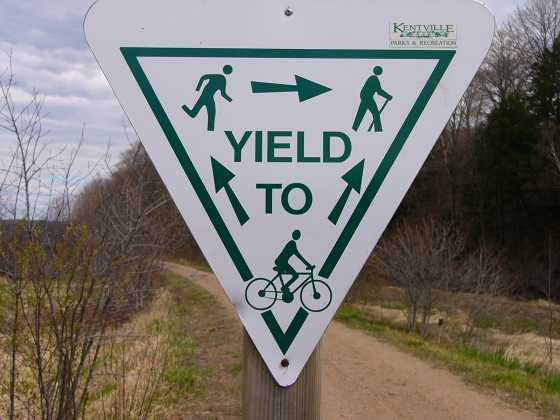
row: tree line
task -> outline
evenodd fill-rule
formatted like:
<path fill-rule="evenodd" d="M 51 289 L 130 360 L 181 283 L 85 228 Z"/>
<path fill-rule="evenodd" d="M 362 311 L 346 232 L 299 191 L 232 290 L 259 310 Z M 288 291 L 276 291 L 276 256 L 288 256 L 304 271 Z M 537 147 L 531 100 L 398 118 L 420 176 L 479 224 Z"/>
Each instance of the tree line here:
<path fill-rule="evenodd" d="M 546 297 L 548 284 L 552 283 L 552 295 L 560 299 L 560 270 L 557 259 L 560 242 L 560 39 L 560 2 L 556 0 L 530 0 L 520 7 L 499 27 L 487 58 L 451 118 L 394 220 L 393 227 L 427 218 L 453 226 L 468 237 L 468 249 L 484 248 L 501 255 L 511 288 L 511 293 L 526 297 Z M 394 228 L 385 235 L 390 238 Z"/>

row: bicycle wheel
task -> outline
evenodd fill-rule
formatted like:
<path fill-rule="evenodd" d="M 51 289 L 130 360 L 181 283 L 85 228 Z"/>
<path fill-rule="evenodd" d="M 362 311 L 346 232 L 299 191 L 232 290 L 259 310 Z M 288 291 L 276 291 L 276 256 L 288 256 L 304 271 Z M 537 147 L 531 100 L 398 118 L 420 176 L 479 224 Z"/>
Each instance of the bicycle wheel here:
<path fill-rule="evenodd" d="M 304 307 L 311 312 L 320 312 L 326 309 L 330 304 L 332 300 L 332 292 L 329 286 L 325 282 L 318 280 L 313 280 L 306 284 L 301 290 L 300 295 L 301 302 Z"/>
<path fill-rule="evenodd" d="M 249 283 L 246 289 L 245 296 L 247 302 L 253 309 L 260 310 L 266 310 L 273 306 L 276 301 L 278 294 L 274 283 L 267 279 L 261 278 L 257 278 Z"/>

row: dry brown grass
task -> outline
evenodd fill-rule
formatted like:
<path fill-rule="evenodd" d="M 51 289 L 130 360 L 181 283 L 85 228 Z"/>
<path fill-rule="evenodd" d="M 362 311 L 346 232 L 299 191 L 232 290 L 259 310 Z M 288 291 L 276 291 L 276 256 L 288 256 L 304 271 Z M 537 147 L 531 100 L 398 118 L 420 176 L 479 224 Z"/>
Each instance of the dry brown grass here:
<path fill-rule="evenodd" d="M 182 373 L 187 375 L 175 375 L 175 378 L 192 378 L 192 383 L 187 380 L 186 387 L 175 387 L 168 399 L 172 402 L 161 413 L 161 418 L 186 420 L 223 419 L 239 419 L 241 411 L 240 400 L 240 369 L 241 334 L 236 320 L 207 292 L 182 277 L 169 274 L 173 301 L 172 306 L 176 323 L 172 327 L 179 336 L 187 331 L 192 343 L 190 355 L 191 367 Z M 185 393 L 180 389 L 186 389 L 192 392 Z M 180 373 L 177 371 L 169 371 L 169 373 Z"/>
<path fill-rule="evenodd" d="M 155 331 L 153 326 L 165 321 L 169 315 L 170 293 L 164 289 L 148 310 L 141 312 L 121 327 L 110 332 L 107 337 L 100 358 L 100 362 L 95 374 L 87 414 L 93 418 L 120 419 L 150 418 L 154 416 L 158 394 L 162 387 L 162 377 L 168 364 L 171 345 L 166 331 Z"/>
<path fill-rule="evenodd" d="M 560 305 L 549 303 L 545 301 L 523 301 L 510 299 L 503 297 L 495 297 L 491 305 L 491 311 L 477 321 L 474 340 L 484 348 L 503 348 L 507 354 L 522 361 L 542 365 L 560 373 Z M 379 286 L 370 290 L 363 284 L 355 288 L 347 300 L 355 307 L 375 315 L 375 317 L 395 326 L 405 328 L 407 319 L 404 293 L 399 287 Z M 461 332 L 465 330 L 468 320 L 468 312 L 471 306 L 475 304 L 472 297 L 466 294 L 447 293 L 441 304 L 433 310 L 430 322 L 432 333 L 437 335 L 443 331 L 436 326 L 441 318 L 445 323 L 444 332 L 448 338 L 459 337 Z M 546 324 L 549 309 L 553 312 L 554 322 L 552 346 L 553 351 L 552 366 L 548 362 L 545 347 Z"/>
<path fill-rule="evenodd" d="M 239 331 L 235 322 L 211 296 L 185 279 L 170 275 L 168 287 L 155 301 L 150 310 L 142 313 L 118 330 L 117 334 L 144 336 L 142 340 L 134 340 L 130 343 L 116 342 L 112 350 L 111 362 L 106 360 L 96 381 L 97 400 L 93 403 L 91 414 L 92 418 L 141 418 L 143 403 L 147 397 L 141 393 L 146 390 L 152 394 L 147 396 L 154 408 L 147 418 L 154 419 L 238 419 L 240 414 L 239 382 L 240 378 L 240 340 Z M 123 416 L 122 406 L 128 407 L 129 415 Z M 123 380 L 122 371 L 126 372 Z"/>
<path fill-rule="evenodd" d="M 165 285 L 146 309 L 136 314 L 123 324 L 107 333 L 93 378 L 85 418 L 108 419 L 238 419 L 240 415 L 240 359 L 241 337 L 235 320 L 207 293 L 185 279 L 170 275 Z M 24 360 L 18 360 L 20 371 L 18 394 L 19 413 L 27 412 L 26 403 L 31 408 L 26 418 L 34 418 L 32 407 L 37 401 L 33 386 L 33 370 L 25 368 Z M 7 375 L 0 375 L 0 419 L 7 411 Z M 8 354 L 0 350 L 0 368 L 3 372 L 9 362 Z"/>

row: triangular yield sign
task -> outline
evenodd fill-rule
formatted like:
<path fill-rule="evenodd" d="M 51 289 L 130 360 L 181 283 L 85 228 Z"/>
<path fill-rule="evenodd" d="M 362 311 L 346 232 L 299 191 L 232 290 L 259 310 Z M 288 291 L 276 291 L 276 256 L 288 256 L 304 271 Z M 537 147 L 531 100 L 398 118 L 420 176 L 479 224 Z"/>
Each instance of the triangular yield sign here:
<path fill-rule="evenodd" d="M 201 2 L 178 0 L 104 0 L 92 7 L 85 22 L 87 40 L 165 183 L 273 376 L 282 387 L 293 384 L 415 177 L 489 48 L 494 28 L 494 20 L 486 8 L 471 0 L 400 0 L 372 1 L 310 0 L 287 13 L 280 5 L 257 0 Z M 287 367 L 280 365 L 284 357 L 291 361 Z"/>

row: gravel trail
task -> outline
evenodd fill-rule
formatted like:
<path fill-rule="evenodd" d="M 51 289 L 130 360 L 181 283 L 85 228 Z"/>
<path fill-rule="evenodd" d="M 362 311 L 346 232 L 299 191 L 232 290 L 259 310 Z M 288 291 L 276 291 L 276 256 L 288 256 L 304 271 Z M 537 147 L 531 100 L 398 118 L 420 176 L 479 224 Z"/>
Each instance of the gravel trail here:
<path fill-rule="evenodd" d="M 361 332 L 347 327 L 338 322 L 332 322 L 324 338 L 321 351 L 323 380 L 322 411 L 324 420 L 398 420 L 526 420 L 539 418 L 534 414 L 517 409 L 493 395 L 489 395 L 465 383 L 460 377 L 430 364 Z M 213 274 L 178 264 L 167 264 L 167 268 L 174 273 L 187 277 L 211 293 L 236 316 L 233 308 Z"/>

